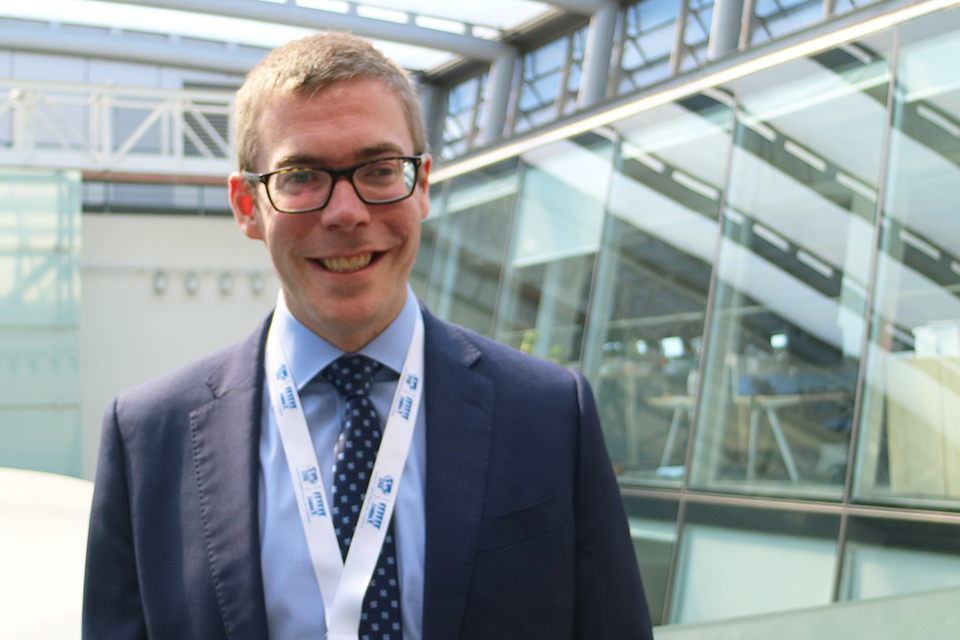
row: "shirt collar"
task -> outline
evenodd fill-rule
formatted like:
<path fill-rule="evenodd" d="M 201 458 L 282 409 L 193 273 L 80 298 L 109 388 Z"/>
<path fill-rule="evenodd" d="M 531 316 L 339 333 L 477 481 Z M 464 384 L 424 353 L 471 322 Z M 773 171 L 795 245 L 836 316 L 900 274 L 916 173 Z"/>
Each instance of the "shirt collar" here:
<path fill-rule="evenodd" d="M 279 332 L 289 366 L 299 391 L 327 366 L 346 353 L 314 333 L 293 316 L 286 305 L 284 296 L 280 294 L 272 322 L 272 328 Z M 413 333 L 419 309 L 416 298 L 408 284 L 405 304 L 400 313 L 387 328 L 357 352 L 376 360 L 396 372 L 401 371 Z"/>

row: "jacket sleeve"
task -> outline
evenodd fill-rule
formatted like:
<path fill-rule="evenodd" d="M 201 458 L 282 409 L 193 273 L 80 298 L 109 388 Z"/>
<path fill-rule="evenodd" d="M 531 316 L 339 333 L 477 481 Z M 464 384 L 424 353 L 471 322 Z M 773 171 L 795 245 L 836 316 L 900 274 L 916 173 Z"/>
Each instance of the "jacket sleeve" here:
<path fill-rule="evenodd" d="M 576 524 L 576 580 L 574 626 L 574 637 L 580 640 L 653 640 L 651 621 L 640 578 L 637 563 L 619 490 L 603 438 L 595 403 L 589 385 L 580 373 L 575 372 L 580 412 L 579 440 L 574 501 Z"/>
<path fill-rule="evenodd" d="M 85 640 L 129 640 L 147 637 L 145 621 L 139 589 L 127 479 L 128 463 L 117 418 L 116 403 L 114 399 L 105 416 L 100 448 L 89 529 L 83 597 L 82 636 Z"/>

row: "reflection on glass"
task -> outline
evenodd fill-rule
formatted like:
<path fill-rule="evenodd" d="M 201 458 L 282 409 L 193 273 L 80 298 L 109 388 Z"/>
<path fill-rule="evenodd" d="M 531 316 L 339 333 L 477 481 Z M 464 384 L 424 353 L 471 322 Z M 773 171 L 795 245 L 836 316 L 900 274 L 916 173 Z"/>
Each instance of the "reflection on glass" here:
<path fill-rule="evenodd" d="M 492 333 L 502 266 L 507 245 L 517 185 L 517 160 L 509 160 L 443 183 L 443 205 L 437 228 L 426 301 L 429 308 L 440 317 L 488 336 Z"/>
<path fill-rule="evenodd" d="M 875 50 L 853 44 L 740 80 L 737 96 L 740 109 L 735 134 L 704 385 L 694 456 L 692 484 L 704 488 L 763 493 L 839 498 L 845 477 L 854 397 L 863 333 L 863 320 L 885 112 L 888 64 Z"/>
<path fill-rule="evenodd" d="M 499 309 L 496 339 L 526 352 L 566 364 L 579 362 L 595 256 L 599 244 L 604 202 L 611 174 L 610 141 L 603 136 L 592 133 L 573 139 L 551 144 L 523 155 L 524 168 L 511 247 Z"/>
<path fill-rule="evenodd" d="M 895 99 L 887 185 L 882 222 L 870 340 L 855 495 L 883 500 L 955 500 L 960 497 L 960 229 L 956 207 L 960 190 L 960 68 L 955 63 L 960 50 L 960 25 L 955 15 L 947 14 L 906 27 L 898 65 L 898 88 Z"/>
<path fill-rule="evenodd" d="M 712 98 L 703 94 L 632 117 L 615 125 L 623 137 L 610 192 L 607 218 L 592 305 L 583 369 L 595 390 L 609 452 L 622 482 L 679 482 L 682 475 L 702 343 L 704 315 L 716 242 L 721 190 L 729 149 L 730 99 L 717 91 Z"/>

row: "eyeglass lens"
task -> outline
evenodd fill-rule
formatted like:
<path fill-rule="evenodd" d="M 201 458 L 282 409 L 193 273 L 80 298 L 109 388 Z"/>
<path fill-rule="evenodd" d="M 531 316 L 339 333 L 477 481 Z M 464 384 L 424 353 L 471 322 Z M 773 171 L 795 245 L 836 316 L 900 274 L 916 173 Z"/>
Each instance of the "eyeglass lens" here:
<path fill-rule="evenodd" d="M 361 199 L 368 203 L 374 203 L 400 199 L 409 196 L 415 186 L 416 170 L 414 162 L 408 159 L 392 158 L 377 161 L 355 168 L 350 180 Z M 268 186 L 271 198 L 275 207 L 282 210 L 309 210 L 322 206 L 327 201 L 333 186 L 333 179 L 330 173 L 322 169 L 298 168 L 272 175 Z"/>

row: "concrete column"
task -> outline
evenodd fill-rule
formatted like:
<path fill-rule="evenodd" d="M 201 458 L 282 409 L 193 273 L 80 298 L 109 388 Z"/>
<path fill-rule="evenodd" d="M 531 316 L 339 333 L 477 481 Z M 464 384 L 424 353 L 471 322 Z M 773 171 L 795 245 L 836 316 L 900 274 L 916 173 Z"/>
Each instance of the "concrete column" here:
<path fill-rule="evenodd" d="M 493 62 L 485 91 L 482 117 L 477 142 L 477 146 L 484 146 L 493 142 L 502 137 L 507 115 L 516 64 L 520 53 L 515 49 L 511 48 L 509 52 L 502 55 Z"/>
<path fill-rule="evenodd" d="M 728 53 L 738 49 L 741 23 L 742 21 L 744 0 L 716 0 L 714 7 L 707 55 L 709 60 L 714 60 L 722 57 Z"/>
<path fill-rule="evenodd" d="M 582 109 L 604 99 L 609 78 L 611 54 L 613 46 L 620 3 L 614 0 L 608 0 L 591 18 L 586 41 L 583 68 L 577 104 L 578 108 Z"/>

